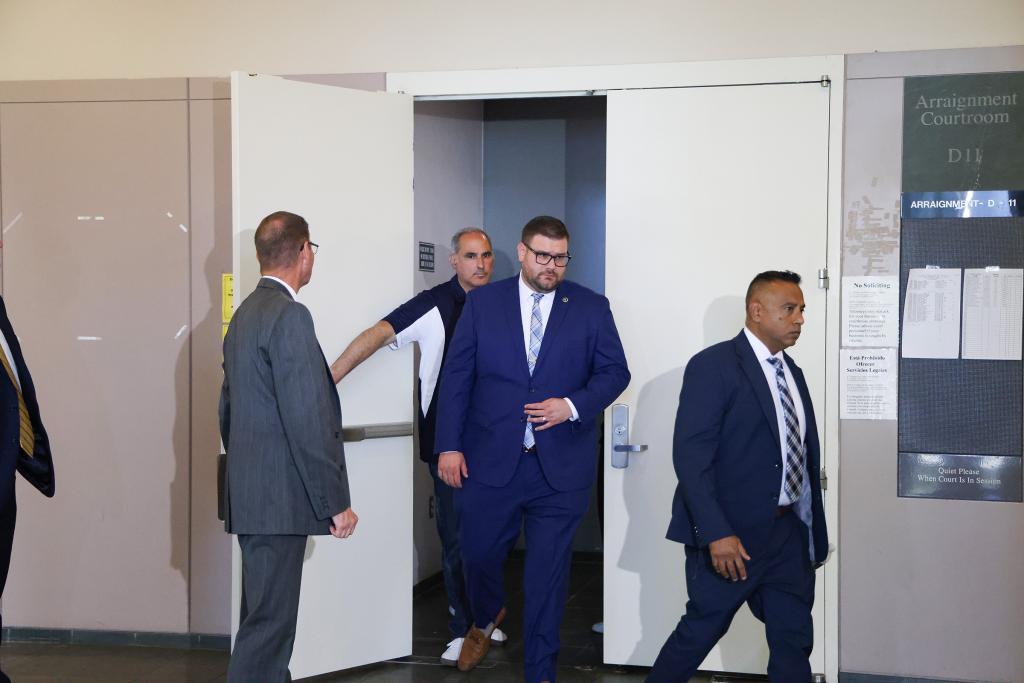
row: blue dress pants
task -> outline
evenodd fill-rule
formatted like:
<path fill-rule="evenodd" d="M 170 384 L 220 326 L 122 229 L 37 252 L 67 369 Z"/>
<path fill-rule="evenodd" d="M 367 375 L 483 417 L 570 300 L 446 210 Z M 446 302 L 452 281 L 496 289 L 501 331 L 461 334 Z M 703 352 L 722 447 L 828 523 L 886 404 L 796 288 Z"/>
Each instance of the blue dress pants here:
<path fill-rule="evenodd" d="M 442 568 L 450 615 L 448 625 L 453 637 L 463 637 L 468 630 L 471 619 L 463 572 L 462 555 L 458 534 L 459 517 L 454 501 L 454 489 L 443 482 L 438 475 L 437 463 L 431 463 L 429 467 L 434 482 L 436 526 L 442 549 Z"/>
<path fill-rule="evenodd" d="M 505 603 L 504 568 L 508 555 L 518 538 L 521 528 L 525 530 L 526 550 L 523 582 L 524 598 L 523 625 L 525 683 L 556 682 L 556 657 L 560 648 L 559 630 L 568 593 L 572 540 L 589 503 L 589 488 L 571 491 L 557 491 L 548 484 L 536 453 L 523 453 L 511 481 L 506 486 L 492 487 L 474 481 L 472 471 L 456 498 L 461 509 L 460 532 L 468 596 L 475 624 L 482 629 L 492 622 Z"/>

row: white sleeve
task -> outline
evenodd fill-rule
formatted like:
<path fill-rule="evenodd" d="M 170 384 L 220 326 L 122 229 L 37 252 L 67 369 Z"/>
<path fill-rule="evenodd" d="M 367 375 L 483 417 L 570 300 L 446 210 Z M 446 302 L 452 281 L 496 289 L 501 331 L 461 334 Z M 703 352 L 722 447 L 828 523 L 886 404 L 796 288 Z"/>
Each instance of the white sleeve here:
<path fill-rule="evenodd" d="M 438 310 L 435 306 L 405 329 L 396 334 L 394 341 L 388 347 L 396 351 L 412 342 L 418 342 L 420 349 L 420 360 L 418 374 L 421 384 L 421 411 L 426 414 L 437 386 L 443 356 L 445 337 L 444 325 Z"/>

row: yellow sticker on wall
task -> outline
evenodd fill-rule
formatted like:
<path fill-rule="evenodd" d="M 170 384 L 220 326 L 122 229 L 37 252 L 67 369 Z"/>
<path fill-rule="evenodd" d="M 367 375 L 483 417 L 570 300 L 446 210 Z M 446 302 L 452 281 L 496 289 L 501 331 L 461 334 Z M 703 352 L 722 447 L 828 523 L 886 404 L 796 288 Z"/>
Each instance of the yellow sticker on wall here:
<path fill-rule="evenodd" d="M 230 322 L 233 312 L 233 273 L 222 273 L 222 322 L 224 325 L 226 335 L 226 325 Z"/>
<path fill-rule="evenodd" d="M 229 327 L 229 323 L 222 323 L 222 343 L 226 335 Z"/>

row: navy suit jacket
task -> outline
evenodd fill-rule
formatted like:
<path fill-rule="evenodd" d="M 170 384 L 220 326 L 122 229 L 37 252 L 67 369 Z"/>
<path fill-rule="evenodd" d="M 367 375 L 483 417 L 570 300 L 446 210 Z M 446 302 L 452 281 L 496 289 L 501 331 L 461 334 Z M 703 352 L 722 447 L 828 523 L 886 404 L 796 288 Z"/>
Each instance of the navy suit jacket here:
<path fill-rule="evenodd" d="M 756 558 L 768 544 L 776 513 L 783 474 L 779 433 L 774 400 L 762 369 L 743 331 L 736 338 L 711 346 L 692 357 L 685 370 L 674 432 L 673 459 L 678 481 L 667 538 L 692 546 L 705 548 L 710 542 L 736 534 L 750 555 Z M 820 450 L 814 413 L 804 375 L 788 355 L 784 356 L 797 385 L 807 420 L 805 442 L 811 497 L 812 538 L 815 563 L 822 563 L 827 555 L 828 544 L 819 478 Z"/>
<path fill-rule="evenodd" d="M 435 452 L 462 451 L 466 459 L 469 477 L 489 486 L 504 486 L 512 479 L 521 455 L 526 423 L 524 405 L 552 398 L 569 398 L 576 408 L 580 419 L 535 432 L 537 452 L 547 481 L 556 490 L 567 491 L 591 487 L 596 473 L 596 419 L 628 385 L 630 374 L 607 298 L 577 284 L 564 280 L 557 289 L 532 378 L 528 369 L 518 285 L 519 275 L 470 291 L 449 348 L 441 380 Z"/>
<path fill-rule="evenodd" d="M 20 422 L 16 388 L 0 368 L 0 512 L 4 511 L 14 500 L 15 471 L 20 472 L 24 478 L 48 497 L 53 497 L 55 490 L 55 478 L 48 437 L 41 419 L 35 389 L 18 340 L 7 314 L 3 299 L 0 297 L 0 328 L 11 350 L 13 366 L 16 370 L 21 385 L 22 393 L 33 427 L 35 439 L 33 458 L 27 458 L 19 446 Z"/>

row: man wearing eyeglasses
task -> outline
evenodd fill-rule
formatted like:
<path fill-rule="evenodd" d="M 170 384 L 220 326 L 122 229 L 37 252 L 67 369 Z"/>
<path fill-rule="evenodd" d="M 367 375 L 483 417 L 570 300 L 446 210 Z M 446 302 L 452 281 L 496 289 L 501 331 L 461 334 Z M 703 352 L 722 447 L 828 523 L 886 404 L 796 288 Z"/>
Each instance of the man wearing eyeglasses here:
<path fill-rule="evenodd" d="M 228 669 L 228 683 L 290 681 L 288 666 L 294 641 L 303 561 L 308 535 L 351 536 L 359 519 L 351 508 L 344 452 L 339 398 L 317 339 L 310 311 L 294 299 L 298 291 L 310 281 L 317 247 L 311 240 L 306 220 L 296 214 L 280 211 L 264 217 L 255 233 L 255 246 L 262 276 L 255 289 L 240 305 L 233 316 L 224 341 L 224 378 L 220 402 L 220 431 L 227 454 L 224 514 L 226 532 L 237 534 L 242 556 L 242 615 Z"/>
<path fill-rule="evenodd" d="M 467 591 L 474 622 L 466 635 L 458 665 L 465 672 L 476 666 L 487 653 L 492 633 L 504 619 L 504 563 L 524 526 L 527 546 L 524 577 L 524 672 L 527 683 L 554 681 L 561 619 L 567 596 L 572 538 L 585 512 L 595 476 L 596 418 L 628 385 L 630 374 L 607 299 L 584 287 L 563 279 L 569 262 L 569 234 L 562 220 L 540 215 L 526 223 L 517 250 L 521 274 L 470 293 L 450 347 L 442 377 L 435 448 L 439 453 L 438 472 L 445 483 L 459 490 L 455 502 L 461 509 L 460 537 Z"/>
<path fill-rule="evenodd" d="M 489 282 L 493 267 L 493 253 L 490 238 L 482 228 L 468 227 L 453 234 L 449 259 L 454 275 L 445 283 L 421 292 L 357 336 L 331 366 L 334 381 L 339 382 L 358 365 L 386 345 L 396 350 L 414 342 L 419 346 L 419 456 L 429 467 L 434 480 L 436 525 L 442 548 L 442 568 L 448 603 L 449 627 L 452 636 L 440 658 L 442 664 L 453 667 L 457 664 L 470 618 L 458 538 L 459 516 L 454 505 L 453 490 L 439 479 L 434 441 L 437 409 L 438 381 L 452 336 L 463 309 L 467 293 Z M 502 643 L 508 638 L 499 628 L 490 635 L 493 642 Z"/>

